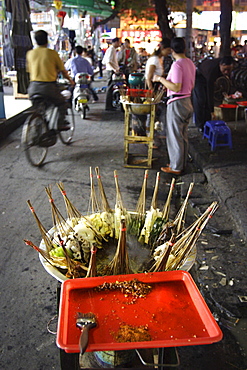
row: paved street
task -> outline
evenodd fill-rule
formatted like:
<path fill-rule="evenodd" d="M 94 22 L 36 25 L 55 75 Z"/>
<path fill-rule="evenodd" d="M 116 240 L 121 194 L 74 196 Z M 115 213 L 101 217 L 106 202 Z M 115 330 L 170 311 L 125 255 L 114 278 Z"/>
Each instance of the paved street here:
<path fill-rule="evenodd" d="M 29 239 L 38 245 L 40 241 L 40 233 L 26 202 L 30 200 L 42 223 L 48 229 L 52 227 L 50 206 L 44 187 L 52 184 L 54 200 L 63 214 L 65 210 L 56 183 L 62 181 L 70 199 L 83 214 L 87 213 L 90 192 L 89 168 L 99 166 L 106 194 L 111 207 L 114 207 L 116 194 L 113 172 L 118 171 L 120 188 L 127 209 L 134 209 L 141 190 L 144 169 L 132 169 L 123 167 L 123 158 L 124 114 L 119 111 L 104 111 L 105 94 L 99 93 L 99 103 L 91 104 L 88 119 L 84 120 L 77 114 L 74 142 L 69 146 L 65 146 L 59 141 L 49 150 L 45 165 L 40 169 L 32 167 L 27 163 L 21 144 L 21 128 L 17 129 L 0 144 L 1 212 L 1 254 L 0 361 L 0 368 L 6 370 L 41 370 L 60 369 L 59 351 L 56 345 L 55 336 L 47 331 L 47 323 L 57 312 L 57 281 L 46 272 L 40 262 L 37 252 L 24 244 L 23 239 Z M 234 153 L 227 148 L 211 153 L 206 141 L 202 141 L 196 129 L 190 127 L 191 150 L 194 160 L 188 164 L 187 173 L 178 178 L 172 205 L 172 213 L 176 211 L 191 182 L 195 183 L 186 220 L 191 223 L 211 202 L 219 200 L 220 207 L 197 243 L 198 252 L 195 267 L 190 271 L 224 333 L 222 342 L 210 345 L 178 348 L 181 364 L 177 369 L 200 370 L 220 369 L 225 370 L 246 370 L 247 317 L 246 302 L 241 302 L 239 297 L 246 296 L 246 247 L 245 228 L 246 220 L 242 216 L 239 201 L 245 205 L 247 199 L 245 187 L 246 181 L 246 147 L 237 150 L 237 160 Z M 147 191 L 147 207 L 150 206 L 157 172 L 168 160 L 164 144 L 160 149 L 153 152 L 153 167 L 149 172 Z M 231 179 L 229 190 L 233 195 L 225 194 L 225 199 L 216 187 L 214 179 L 218 172 L 221 176 L 221 184 L 230 179 L 232 172 L 238 165 L 239 175 Z M 163 206 L 168 192 L 171 176 L 162 173 L 158 197 L 159 207 Z M 234 135 L 234 145 L 244 142 L 246 133 L 243 121 Z M 236 208 L 235 220 L 228 207 Z M 200 166 L 204 166 L 205 172 L 201 170 Z"/>

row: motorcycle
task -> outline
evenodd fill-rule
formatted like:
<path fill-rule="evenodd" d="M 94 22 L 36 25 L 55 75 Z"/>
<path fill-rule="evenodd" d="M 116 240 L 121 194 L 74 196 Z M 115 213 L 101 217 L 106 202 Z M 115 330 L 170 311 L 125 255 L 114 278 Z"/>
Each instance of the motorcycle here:
<path fill-rule="evenodd" d="M 106 109 L 112 109 L 110 108 L 116 109 L 121 108 L 122 110 L 122 105 L 120 100 L 121 92 L 122 91 L 126 89 L 127 89 L 127 84 L 124 73 L 121 71 L 118 73 L 113 73 L 111 82 L 107 89 L 106 98 Z"/>
<path fill-rule="evenodd" d="M 91 85 L 91 76 L 86 73 L 77 73 L 75 77 L 75 85 L 76 83 L 73 93 L 73 105 L 74 109 L 78 112 L 82 112 L 81 114 L 81 118 L 86 119 L 86 114 L 89 109 L 89 108 L 88 104 L 91 98 L 90 83 Z"/>

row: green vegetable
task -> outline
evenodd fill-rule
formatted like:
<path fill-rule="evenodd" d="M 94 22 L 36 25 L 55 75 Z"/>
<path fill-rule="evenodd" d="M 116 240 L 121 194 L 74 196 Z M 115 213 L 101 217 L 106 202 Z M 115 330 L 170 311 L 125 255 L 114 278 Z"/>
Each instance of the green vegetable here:
<path fill-rule="evenodd" d="M 65 255 L 62 247 L 60 246 L 55 248 L 50 251 L 50 256 L 53 257 L 65 257 Z M 66 249 L 69 256 L 70 257 L 72 258 L 73 257 L 73 253 L 70 250 Z"/>

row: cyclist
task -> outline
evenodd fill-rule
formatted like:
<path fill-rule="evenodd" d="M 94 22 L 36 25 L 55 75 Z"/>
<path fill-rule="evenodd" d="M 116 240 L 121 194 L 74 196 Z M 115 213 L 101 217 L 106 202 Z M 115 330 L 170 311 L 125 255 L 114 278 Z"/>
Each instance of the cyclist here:
<path fill-rule="evenodd" d="M 28 88 L 28 92 L 30 99 L 37 94 L 42 95 L 47 98 L 58 107 L 59 112 L 58 125 L 58 130 L 62 131 L 69 130 L 69 123 L 65 121 L 65 117 L 67 108 L 65 103 L 65 99 L 61 93 L 60 89 L 57 83 L 57 77 L 59 73 L 73 85 L 75 84 L 74 82 L 67 72 L 61 59 L 56 51 L 48 48 L 48 35 L 46 31 L 42 30 L 35 31 L 35 39 L 38 45 L 38 47 L 28 51 L 26 55 L 26 63 L 27 72 L 29 72 L 30 78 L 30 83 Z"/>

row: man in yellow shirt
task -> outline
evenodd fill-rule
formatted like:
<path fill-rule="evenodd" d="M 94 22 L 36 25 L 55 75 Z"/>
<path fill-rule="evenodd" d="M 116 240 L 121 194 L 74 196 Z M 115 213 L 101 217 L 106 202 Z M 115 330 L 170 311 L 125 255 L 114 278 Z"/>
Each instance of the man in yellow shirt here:
<path fill-rule="evenodd" d="M 69 81 L 72 86 L 74 82 L 67 72 L 61 59 L 56 51 L 48 48 L 48 35 L 46 31 L 40 30 L 35 33 L 35 39 L 38 45 L 38 47 L 27 52 L 26 59 L 27 64 L 26 67 L 30 75 L 30 83 L 28 88 L 28 92 L 30 99 L 36 94 L 42 95 L 47 98 L 58 107 L 59 112 L 58 129 L 62 131 L 69 129 L 65 121 L 66 107 L 65 100 L 57 84 L 57 79 L 58 73 L 62 73 L 63 77 Z"/>

